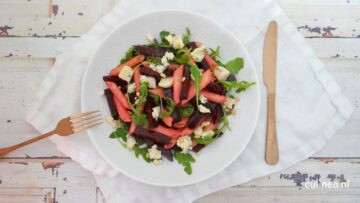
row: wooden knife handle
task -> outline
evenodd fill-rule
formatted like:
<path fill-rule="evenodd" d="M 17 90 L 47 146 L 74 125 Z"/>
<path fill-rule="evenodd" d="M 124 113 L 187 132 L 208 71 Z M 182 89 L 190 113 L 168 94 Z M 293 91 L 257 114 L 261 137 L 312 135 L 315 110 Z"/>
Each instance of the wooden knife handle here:
<path fill-rule="evenodd" d="M 275 93 L 269 93 L 268 96 L 268 104 L 267 125 L 266 139 L 265 154 L 265 158 L 266 162 L 270 165 L 274 165 L 279 161 L 278 148 L 276 132 L 276 125 L 275 104 Z"/>

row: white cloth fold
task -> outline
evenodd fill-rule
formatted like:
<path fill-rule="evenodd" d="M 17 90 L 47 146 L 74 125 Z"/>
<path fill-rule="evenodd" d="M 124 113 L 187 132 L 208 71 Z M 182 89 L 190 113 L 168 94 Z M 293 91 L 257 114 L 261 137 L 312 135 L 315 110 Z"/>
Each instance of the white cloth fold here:
<path fill-rule="evenodd" d="M 131 179 L 119 173 L 108 164 L 95 149 L 85 133 L 64 138 L 56 136 L 51 139 L 63 153 L 80 163 L 85 168 L 94 172 L 99 185 L 108 202 L 184 202 L 190 202 L 204 195 L 266 175 L 287 168 L 298 162 L 307 158 L 322 148 L 335 132 L 341 128 L 349 118 L 352 112 L 353 108 L 347 99 L 343 96 L 339 87 L 329 74 L 301 35 L 276 3 L 270 0 L 230 0 L 226 1 L 218 0 L 199 0 L 195 1 L 187 0 L 168 1 L 162 0 L 122 0 L 109 14 L 105 16 L 86 34 L 79 39 L 77 44 L 57 57 L 55 64 L 41 85 L 39 93 L 31 111 L 28 115 L 27 121 L 41 132 L 45 132 L 54 127 L 56 121 L 65 116 L 80 112 L 80 95 L 82 78 L 89 59 L 106 35 L 117 25 L 137 16 L 151 11 L 167 9 L 177 9 L 193 11 L 204 15 L 228 27 L 245 45 L 254 61 L 260 80 L 262 101 L 259 119 L 255 132 L 247 147 L 237 160 L 226 169 L 208 180 L 188 186 L 170 188 L 147 185 Z M 266 114 L 266 91 L 262 83 L 262 53 L 264 35 L 267 23 L 272 20 L 276 20 L 279 25 L 277 75 L 277 132 L 279 145 L 280 161 L 276 166 L 269 166 L 265 164 L 263 157 L 264 153 Z"/>

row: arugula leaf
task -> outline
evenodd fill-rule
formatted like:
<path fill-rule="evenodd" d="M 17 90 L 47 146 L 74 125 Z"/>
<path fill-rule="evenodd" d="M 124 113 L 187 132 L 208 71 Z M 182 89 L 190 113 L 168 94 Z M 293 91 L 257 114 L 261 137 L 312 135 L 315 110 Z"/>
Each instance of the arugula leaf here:
<path fill-rule="evenodd" d="M 123 64 L 124 63 L 132 58 L 133 58 L 134 54 L 133 56 L 134 48 L 135 47 L 130 47 L 125 54 L 125 56 L 121 59 L 120 64 Z"/>
<path fill-rule="evenodd" d="M 231 74 L 236 75 L 244 66 L 244 62 L 243 58 L 238 57 L 230 61 L 226 64 L 223 66 L 228 70 L 229 70 Z"/>
<path fill-rule="evenodd" d="M 213 136 L 204 136 L 206 137 L 198 138 L 194 138 L 194 139 L 197 143 L 202 144 L 208 145 L 214 141 Z"/>
<path fill-rule="evenodd" d="M 137 145 L 134 146 L 134 151 L 136 158 L 138 158 L 140 154 L 146 162 L 150 162 L 150 160 L 147 156 L 148 152 L 148 150 L 146 146 L 142 148 Z"/>
<path fill-rule="evenodd" d="M 140 97 L 136 105 L 137 105 L 137 108 L 135 113 L 138 113 L 138 108 L 143 104 L 146 102 L 148 94 L 148 84 L 149 83 L 145 82 L 141 84 L 140 89 Z"/>
<path fill-rule="evenodd" d="M 184 166 L 184 170 L 188 175 L 192 174 L 192 171 L 191 162 L 195 162 L 195 160 L 192 156 L 191 154 L 187 153 L 177 152 L 176 150 L 175 154 L 175 158 L 178 162 L 180 164 Z"/>
<path fill-rule="evenodd" d="M 109 138 L 114 139 L 120 139 L 124 142 L 128 141 L 127 140 L 127 135 L 129 130 L 129 126 L 124 124 L 122 128 L 118 128 L 109 135 Z"/>
<path fill-rule="evenodd" d="M 171 34 L 170 33 L 169 31 L 162 31 L 161 30 L 160 35 L 161 42 L 167 44 L 165 43 L 169 44 L 165 37 Z"/>
<path fill-rule="evenodd" d="M 233 81 L 220 81 L 220 82 L 224 88 L 226 88 L 227 91 L 229 91 L 233 88 L 235 88 L 237 93 L 244 91 L 248 88 L 256 84 L 255 82 L 239 81 L 241 82 Z"/>
<path fill-rule="evenodd" d="M 180 64 L 187 64 L 189 61 L 189 56 L 191 52 L 191 49 L 190 49 L 186 47 L 183 48 L 178 50 L 177 50 L 175 54 L 175 61 Z"/>
<path fill-rule="evenodd" d="M 194 107 L 190 105 L 187 106 L 183 108 L 178 108 L 180 116 L 182 119 L 189 116 L 193 114 L 194 110 Z"/>
<path fill-rule="evenodd" d="M 146 56 L 146 60 L 149 62 L 153 64 L 158 65 L 162 64 L 161 59 L 160 57 L 151 56 L 148 56 L 147 58 Z"/>
<path fill-rule="evenodd" d="M 183 38 L 183 42 L 185 45 L 189 43 L 191 34 L 190 30 L 187 26 L 186 31 L 186 33 Z"/>
<path fill-rule="evenodd" d="M 168 105 L 167 106 L 167 111 L 164 112 L 160 114 L 160 118 L 163 118 L 171 116 L 172 112 L 174 111 L 175 105 L 172 99 L 167 97 L 166 97 L 165 101 L 166 101 Z"/>
<path fill-rule="evenodd" d="M 196 92 L 196 97 L 197 107 L 199 104 L 198 105 L 199 99 L 200 83 L 201 77 L 199 69 L 196 64 L 195 64 L 191 62 L 192 63 L 189 63 L 191 74 L 194 78 L 195 79 L 194 84 Z"/>
<path fill-rule="evenodd" d="M 215 50 L 211 48 L 210 47 L 210 52 L 209 56 L 215 60 L 218 58 L 220 58 L 219 54 L 220 56 L 220 48 L 218 45 L 217 48 Z"/>
<path fill-rule="evenodd" d="M 138 126 L 143 126 L 147 124 L 148 123 L 147 116 L 145 114 L 137 112 L 138 113 L 134 113 L 131 117 L 133 122 Z"/>
<path fill-rule="evenodd" d="M 226 128 L 228 128 L 230 131 L 231 129 L 229 125 L 229 121 L 227 115 L 227 113 L 223 107 L 222 109 L 223 113 L 223 117 L 221 119 L 222 124 L 223 122 L 223 126 L 221 128 L 222 130 Z"/>

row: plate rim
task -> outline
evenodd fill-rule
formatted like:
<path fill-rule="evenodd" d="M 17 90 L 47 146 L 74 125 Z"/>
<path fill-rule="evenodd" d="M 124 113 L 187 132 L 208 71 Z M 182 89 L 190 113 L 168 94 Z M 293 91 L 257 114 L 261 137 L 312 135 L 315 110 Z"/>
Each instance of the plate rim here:
<path fill-rule="evenodd" d="M 222 30 L 233 37 L 241 47 L 246 57 L 249 61 L 246 62 L 252 65 L 250 65 L 254 72 L 254 76 L 257 84 L 259 84 L 259 78 L 252 58 L 242 41 L 240 41 L 236 35 L 225 26 L 206 16 L 190 11 L 175 9 L 158 9 L 160 10 L 146 12 L 142 14 L 134 16 L 126 21 L 115 26 L 113 30 L 106 35 L 99 43 L 97 48 L 93 52 L 90 57 L 84 73 L 82 82 L 81 87 L 81 110 L 84 111 L 85 107 L 84 99 L 85 95 L 84 91 L 87 76 L 91 65 L 95 59 L 94 55 L 95 56 L 99 49 L 108 38 L 115 32 L 123 26 L 145 16 L 162 13 L 178 13 L 188 15 L 194 15 L 198 17 L 202 18 L 222 28 Z M 90 136 L 89 130 L 86 130 L 91 141 L 96 150 L 107 163 L 120 173 L 132 179 L 149 185 L 165 187 L 177 187 L 181 186 L 192 185 L 206 180 L 218 174 L 223 171 L 233 163 L 243 152 L 248 145 L 250 141 L 254 134 L 256 126 L 258 122 L 260 112 L 261 98 L 260 85 L 256 85 L 255 86 L 257 94 L 257 100 L 255 120 L 251 127 L 251 134 L 245 141 L 246 144 L 243 145 L 242 149 L 237 151 L 236 156 L 223 165 L 220 169 L 206 175 L 201 178 L 194 180 L 187 181 L 180 184 L 171 184 L 155 183 L 147 181 L 132 175 L 121 169 L 109 159 L 107 157 L 101 150 L 91 135 Z"/>

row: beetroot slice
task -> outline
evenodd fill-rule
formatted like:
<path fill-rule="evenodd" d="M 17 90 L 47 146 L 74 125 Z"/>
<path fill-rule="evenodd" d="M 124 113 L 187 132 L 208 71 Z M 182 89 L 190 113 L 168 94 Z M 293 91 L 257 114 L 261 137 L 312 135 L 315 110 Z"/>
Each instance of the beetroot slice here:
<path fill-rule="evenodd" d="M 176 123 L 180 121 L 181 119 L 180 113 L 179 112 L 178 107 L 175 107 L 173 113 L 172 111 L 172 115 L 173 123 Z"/>
<path fill-rule="evenodd" d="M 165 96 L 170 98 L 173 99 L 173 88 L 171 87 L 169 88 L 165 88 L 164 91 Z"/>
<path fill-rule="evenodd" d="M 173 75 L 173 73 L 174 71 L 168 68 L 163 72 L 166 76 L 167 77 L 172 77 Z"/>
<path fill-rule="evenodd" d="M 103 81 L 107 81 L 115 83 L 117 86 L 121 86 L 122 87 L 127 85 L 128 83 L 124 80 L 118 77 L 114 76 L 113 76 L 107 75 L 109 76 L 103 76 Z"/>
<path fill-rule="evenodd" d="M 221 104 L 216 104 L 216 118 L 214 119 L 215 123 L 219 123 L 220 122 L 222 117 L 223 117 L 223 110 Z"/>
<path fill-rule="evenodd" d="M 113 97 L 113 95 L 109 89 L 105 89 L 104 92 L 109 108 L 111 115 L 115 120 L 118 120 L 119 118 L 118 112 L 117 112 Z"/>
<path fill-rule="evenodd" d="M 197 46 L 196 42 L 190 42 L 186 45 L 189 49 L 190 48 L 193 50 L 197 48 Z"/>
<path fill-rule="evenodd" d="M 185 81 L 183 81 L 182 85 L 181 96 L 180 94 L 181 99 L 187 99 L 188 94 L 189 90 L 190 83 L 191 75 L 190 77 L 191 72 L 190 71 L 190 67 L 186 64 L 184 67 L 184 75 Z"/>
<path fill-rule="evenodd" d="M 196 127 L 203 116 L 203 115 L 200 111 L 196 110 L 190 117 L 188 121 L 188 126 L 190 129 L 194 129 Z"/>
<path fill-rule="evenodd" d="M 152 115 L 152 107 L 153 109 L 155 107 L 155 103 L 152 98 L 148 97 L 147 100 L 147 101 L 145 105 L 144 110 L 148 120 L 148 125 L 149 129 L 156 128 L 158 125 L 158 123 Z"/>
<path fill-rule="evenodd" d="M 231 82 L 237 81 L 236 77 L 234 75 L 231 75 L 225 80 Z"/>
<path fill-rule="evenodd" d="M 162 146 L 158 146 L 158 148 L 161 152 L 162 155 L 170 161 L 172 162 L 173 160 L 173 155 L 170 149 L 166 149 Z"/>
<path fill-rule="evenodd" d="M 211 82 L 206 86 L 206 89 L 210 91 L 211 92 L 223 95 L 226 95 L 226 89 L 224 87 L 217 83 Z"/>
<path fill-rule="evenodd" d="M 165 144 L 169 144 L 171 140 L 169 137 L 160 133 L 155 132 L 151 132 L 148 130 L 142 127 L 137 126 L 137 127 L 134 134 L 136 136 L 144 139 L 148 139 L 152 140 L 156 143 L 164 145 Z"/>
<path fill-rule="evenodd" d="M 214 119 L 212 120 L 216 120 L 217 118 L 216 106 L 218 106 L 214 103 L 209 101 L 207 102 L 203 105 L 211 111 L 211 113 L 210 113 L 212 118 Z"/>
<path fill-rule="evenodd" d="M 140 68 L 140 72 L 141 74 L 153 77 L 158 81 L 160 81 L 161 78 L 160 73 L 159 73 L 155 71 L 150 68 L 144 67 L 146 66 L 141 65 Z"/>
<path fill-rule="evenodd" d="M 164 56 L 167 50 L 168 49 L 162 48 L 157 48 L 151 47 L 140 45 L 136 46 L 134 46 L 135 51 L 139 53 L 144 54 L 145 56 L 162 57 Z"/>
<path fill-rule="evenodd" d="M 194 151 L 196 153 L 203 149 L 206 145 L 202 144 L 198 144 L 194 147 L 193 147 L 192 151 Z"/>
<path fill-rule="evenodd" d="M 201 62 L 197 63 L 198 67 L 202 69 L 207 70 L 211 67 L 210 66 L 206 60 L 205 61 L 205 57 Z"/>

